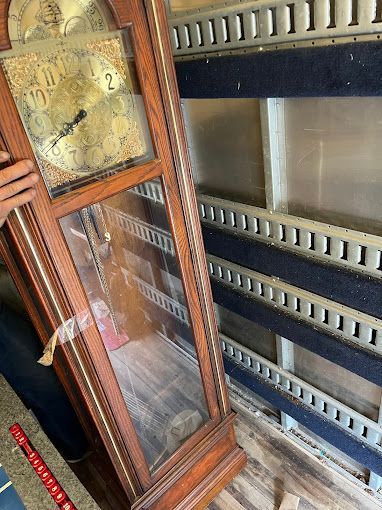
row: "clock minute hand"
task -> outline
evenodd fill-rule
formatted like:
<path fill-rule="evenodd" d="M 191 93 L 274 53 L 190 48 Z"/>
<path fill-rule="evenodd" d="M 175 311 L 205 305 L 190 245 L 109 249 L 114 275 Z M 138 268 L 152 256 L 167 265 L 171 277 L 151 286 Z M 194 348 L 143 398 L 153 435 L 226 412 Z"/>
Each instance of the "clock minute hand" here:
<path fill-rule="evenodd" d="M 85 110 L 81 109 L 72 122 L 68 123 L 64 123 L 64 127 L 63 128 L 59 133 L 58 135 L 50 145 L 44 149 L 42 151 L 46 154 L 58 143 L 60 139 L 70 134 L 73 134 L 74 129 L 79 123 L 82 120 L 87 116 L 87 112 Z"/>

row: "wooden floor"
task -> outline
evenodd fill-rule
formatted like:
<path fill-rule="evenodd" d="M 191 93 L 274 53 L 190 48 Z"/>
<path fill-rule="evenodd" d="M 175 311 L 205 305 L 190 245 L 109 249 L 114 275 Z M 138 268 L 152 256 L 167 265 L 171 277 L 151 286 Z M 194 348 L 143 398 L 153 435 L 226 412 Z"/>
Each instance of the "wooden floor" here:
<path fill-rule="evenodd" d="M 263 420 L 249 415 L 244 411 L 239 414 L 236 427 L 237 439 L 241 446 L 246 450 L 248 457 L 248 464 L 240 474 L 209 506 L 208 510 L 275 510 L 279 509 L 284 493 L 287 492 L 300 497 L 298 510 L 382 510 L 382 503 L 362 489 L 321 462 L 315 457 L 296 444 L 287 436 L 279 430 Z"/>
<path fill-rule="evenodd" d="M 295 443 L 286 435 L 260 417 L 248 413 L 244 408 L 239 408 L 234 404 L 235 410 L 239 412 L 236 424 L 236 433 L 239 444 L 246 450 L 248 457 L 248 464 L 229 486 L 208 506 L 208 510 L 278 510 L 285 492 L 300 497 L 298 510 L 382 510 L 382 503 L 363 489 L 329 467 Z M 96 500 L 102 510 L 125 510 L 127 506 L 122 497 L 118 498 L 96 462 L 90 458 L 74 467 L 76 473 Z M 293 510 L 289 506 L 286 510 Z"/>

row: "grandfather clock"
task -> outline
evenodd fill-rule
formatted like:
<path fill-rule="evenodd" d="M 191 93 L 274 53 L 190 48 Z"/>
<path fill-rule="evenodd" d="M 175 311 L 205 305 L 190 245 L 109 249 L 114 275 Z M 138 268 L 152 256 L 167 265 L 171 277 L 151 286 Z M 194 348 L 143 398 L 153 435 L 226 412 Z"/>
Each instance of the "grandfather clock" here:
<path fill-rule="evenodd" d="M 31 314 L 43 339 L 55 333 L 58 340 L 56 367 L 68 391 L 77 392 L 99 434 L 133 509 L 181 509 L 202 508 L 240 470 L 246 459 L 235 440 L 209 286 L 168 39 L 164 5 L 161 0 L 1 0 L 0 5 L 0 83 L 2 99 L 0 110 L 1 144 L 15 159 L 32 158 L 41 174 L 34 203 L 12 213 L 6 227 L 7 244 L 12 248 L 13 271 L 22 273 Z"/>

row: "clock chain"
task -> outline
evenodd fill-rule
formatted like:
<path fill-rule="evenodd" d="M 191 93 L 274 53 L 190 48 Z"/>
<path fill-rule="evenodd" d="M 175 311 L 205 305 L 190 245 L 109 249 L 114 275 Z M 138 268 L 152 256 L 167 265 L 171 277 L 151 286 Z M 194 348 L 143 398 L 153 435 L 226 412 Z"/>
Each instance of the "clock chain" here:
<path fill-rule="evenodd" d="M 110 234 L 107 229 L 106 223 L 104 218 L 100 204 L 97 204 L 84 208 L 80 212 L 80 216 L 87 238 L 101 286 L 103 290 L 115 332 L 118 336 L 120 333 L 119 327 L 112 300 L 112 298 L 105 271 L 104 265 L 101 258 L 96 237 L 104 238 L 106 242 L 110 242 L 111 238 Z M 98 228 L 97 218 L 101 219 L 102 226 L 104 229 L 104 233 L 102 237 L 96 231 Z"/>

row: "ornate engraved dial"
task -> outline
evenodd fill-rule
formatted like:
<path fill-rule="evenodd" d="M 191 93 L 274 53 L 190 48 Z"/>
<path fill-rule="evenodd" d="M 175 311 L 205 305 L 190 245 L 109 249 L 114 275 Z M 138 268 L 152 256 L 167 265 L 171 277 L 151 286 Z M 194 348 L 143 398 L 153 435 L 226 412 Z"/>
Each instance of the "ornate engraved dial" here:
<path fill-rule="evenodd" d="M 122 160 L 122 150 L 128 143 L 137 128 L 134 119 L 134 102 L 123 73 L 102 55 L 87 48 L 65 48 L 46 55 L 34 66 L 24 84 L 21 96 L 21 108 L 24 122 L 34 146 L 38 151 L 39 155 L 60 169 L 80 175 L 88 175 Z"/>
<path fill-rule="evenodd" d="M 106 31 L 108 27 L 105 16 L 98 5 L 91 0 L 12 0 L 9 10 L 9 20 L 8 22 L 9 34 L 12 44 L 19 43 L 23 44 L 38 40 L 48 39 L 88 32 Z"/>

